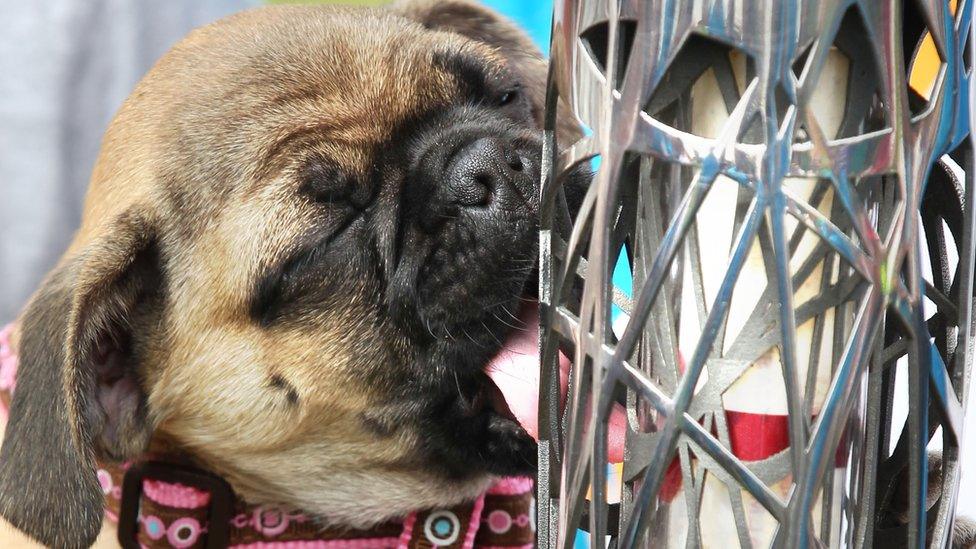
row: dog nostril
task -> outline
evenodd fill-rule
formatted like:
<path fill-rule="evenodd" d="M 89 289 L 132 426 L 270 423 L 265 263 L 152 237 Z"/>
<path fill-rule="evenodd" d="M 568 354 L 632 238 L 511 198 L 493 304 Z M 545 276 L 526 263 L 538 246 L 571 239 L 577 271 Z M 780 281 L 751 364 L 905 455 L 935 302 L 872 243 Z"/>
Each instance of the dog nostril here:
<path fill-rule="evenodd" d="M 516 153 L 511 153 L 510 158 L 507 159 L 508 166 L 512 169 L 517 172 L 521 172 L 524 168 L 524 166 L 521 157 Z"/>
<path fill-rule="evenodd" d="M 522 172 L 525 168 L 523 159 L 519 152 L 512 147 L 502 147 L 502 158 L 507 166 L 507 167 L 516 172 Z"/>
<path fill-rule="evenodd" d="M 480 174 L 473 177 L 471 183 L 460 186 L 456 191 L 456 200 L 459 205 L 469 207 L 484 206 L 488 204 L 490 198 L 492 185 L 489 177 L 483 174 Z"/>
<path fill-rule="evenodd" d="M 463 207 L 488 207 L 497 193 L 505 194 L 518 182 L 524 179 L 524 172 L 532 167 L 531 160 L 523 157 L 511 144 L 500 138 L 492 137 L 481 137 L 469 143 L 458 152 L 446 175 L 446 183 L 454 203 Z"/>
<path fill-rule="evenodd" d="M 491 181 L 489 177 L 485 175 L 480 175 L 475 177 L 475 181 L 478 185 L 481 190 L 485 191 L 486 196 L 491 188 Z"/>

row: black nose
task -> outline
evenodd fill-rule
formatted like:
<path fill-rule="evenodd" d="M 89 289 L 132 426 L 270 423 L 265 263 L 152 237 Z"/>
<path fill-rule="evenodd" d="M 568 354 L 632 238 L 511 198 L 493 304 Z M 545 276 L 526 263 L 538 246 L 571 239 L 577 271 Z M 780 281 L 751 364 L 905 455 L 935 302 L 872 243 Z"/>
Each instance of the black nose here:
<path fill-rule="evenodd" d="M 514 191 L 518 193 L 516 181 L 528 177 L 526 166 L 527 159 L 520 155 L 518 151 L 504 140 L 491 137 L 483 137 L 472 142 L 461 149 L 457 154 L 453 164 L 449 167 L 448 184 L 452 198 L 458 205 L 468 207 L 485 206 L 498 194 Z"/>

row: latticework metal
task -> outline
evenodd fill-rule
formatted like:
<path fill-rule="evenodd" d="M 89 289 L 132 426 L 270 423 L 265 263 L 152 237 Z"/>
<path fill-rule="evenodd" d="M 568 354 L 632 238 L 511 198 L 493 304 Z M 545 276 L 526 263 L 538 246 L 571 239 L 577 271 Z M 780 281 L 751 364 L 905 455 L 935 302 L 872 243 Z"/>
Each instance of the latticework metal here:
<path fill-rule="evenodd" d="M 973 193 L 969 130 L 971 2 L 912 0 L 557 0 L 554 17 L 542 217 L 541 275 L 543 384 L 540 406 L 539 546 L 570 547 L 581 527 L 599 547 L 609 535 L 618 547 L 738 546 L 947 546 L 951 536 L 959 473 L 959 447 L 973 343 Z M 750 445 L 771 428 L 742 433 L 737 406 L 751 410 L 781 399 L 785 448 L 758 455 Z M 621 494 L 606 490 L 611 417 L 624 411 L 626 433 Z M 576 143 L 558 143 L 555 128 L 572 114 L 586 135 Z M 568 400 L 560 411 L 559 353 L 572 360 Z M 579 167 L 595 169 L 586 194 L 565 187 Z M 612 282 L 616 271 L 628 275 L 633 298 Z M 727 509 L 729 524 L 718 529 L 713 509 Z M 899 400 L 907 406 L 907 418 L 898 416 Z"/>

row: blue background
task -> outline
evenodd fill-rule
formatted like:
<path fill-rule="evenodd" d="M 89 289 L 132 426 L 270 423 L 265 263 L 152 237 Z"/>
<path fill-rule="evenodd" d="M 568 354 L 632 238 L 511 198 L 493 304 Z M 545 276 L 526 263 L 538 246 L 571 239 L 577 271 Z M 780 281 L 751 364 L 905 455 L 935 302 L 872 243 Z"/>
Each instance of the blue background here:
<path fill-rule="evenodd" d="M 546 1 L 522 0 L 483 0 L 485 4 L 503 13 L 514 20 L 527 31 L 543 52 L 548 52 L 551 27 L 552 2 Z"/>

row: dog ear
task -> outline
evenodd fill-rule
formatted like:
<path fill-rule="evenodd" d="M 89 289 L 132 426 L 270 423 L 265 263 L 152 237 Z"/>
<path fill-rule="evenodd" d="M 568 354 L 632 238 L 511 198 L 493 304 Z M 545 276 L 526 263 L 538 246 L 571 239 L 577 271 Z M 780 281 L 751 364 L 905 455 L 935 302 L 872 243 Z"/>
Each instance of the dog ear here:
<path fill-rule="evenodd" d="M 392 5 L 394 10 L 430 29 L 456 33 L 491 46 L 504 56 L 512 68 L 519 73 L 523 87 L 531 101 L 533 116 L 541 128 L 543 120 L 548 65 L 542 54 L 526 33 L 510 20 L 481 4 L 468 0 L 399 0 Z M 567 146 L 579 138 L 577 134 L 574 139 L 564 142 Z"/>
<path fill-rule="evenodd" d="M 453 32 L 490 45 L 507 55 L 516 55 L 533 57 L 541 60 L 542 56 L 529 37 L 513 22 L 494 11 L 472 0 L 397 0 L 392 6 L 394 10 L 420 23 L 427 28 Z"/>
<path fill-rule="evenodd" d="M 161 279 L 155 234 L 147 217 L 132 211 L 122 215 L 79 253 L 67 258 L 50 274 L 21 317 L 17 382 L 0 456 L 0 514 L 13 525 L 44 544 L 55 547 L 87 547 L 93 543 L 99 532 L 103 514 L 102 490 L 96 476 L 95 456 L 116 460 L 127 459 L 145 451 L 151 433 L 144 394 L 139 385 L 138 350 L 133 340 L 134 326 L 147 324 L 148 303 L 159 298 Z"/>
<path fill-rule="evenodd" d="M 954 522 L 952 542 L 952 549 L 973 549 L 976 545 L 976 522 L 966 517 L 956 517 Z"/>
<path fill-rule="evenodd" d="M 512 68 L 519 73 L 525 91 L 531 103 L 533 116 L 540 128 L 543 127 L 548 71 L 548 63 L 527 34 L 512 21 L 492 10 L 472 0 L 396 0 L 392 9 L 430 29 L 453 32 L 494 47 L 505 57 Z M 583 136 L 582 130 L 566 104 L 560 100 L 556 131 L 560 149 L 570 146 Z"/>

